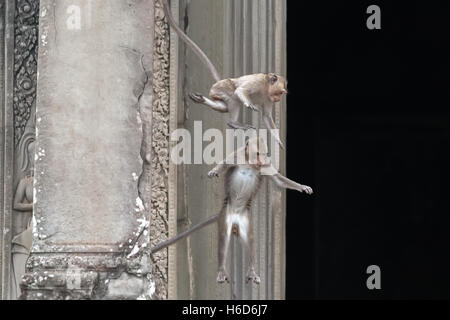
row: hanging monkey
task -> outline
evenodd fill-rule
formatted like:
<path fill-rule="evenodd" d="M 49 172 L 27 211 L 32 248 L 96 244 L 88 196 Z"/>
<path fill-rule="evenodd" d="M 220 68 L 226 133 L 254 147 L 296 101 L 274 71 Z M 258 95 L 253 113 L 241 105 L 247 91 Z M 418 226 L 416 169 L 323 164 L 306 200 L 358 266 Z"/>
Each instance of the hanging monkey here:
<path fill-rule="evenodd" d="M 169 23 L 184 42 L 195 52 L 211 73 L 215 82 L 212 86 L 210 91 L 209 98 L 197 93 L 192 93 L 188 96 L 195 102 L 209 107 L 216 111 L 224 113 L 229 113 L 229 119 L 228 124 L 231 128 L 238 129 L 249 129 L 254 127 L 242 124 L 238 121 L 240 109 L 242 104 L 246 107 L 256 111 L 262 111 L 263 120 L 280 146 L 284 149 L 284 145 L 281 141 L 274 121 L 272 115 L 272 110 L 275 102 L 281 101 L 283 94 L 287 94 L 287 82 L 285 78 L 274 73 L 245 75 L 238 78 L 234 78 L 222 79 L 213 64 L 207 56 L 179 27 L 174 20 L 169 7 L 168 0 L 163 0 L 164 11 Z"/>
<path fill-rule="evenodd" d="M 299 184 L 285 177 L 279 173 L 269 164 L 267 154 L 267 146 L 264 140 L 260 138 L 250 138 L 244 147 L 231 154 L 208 173 L 209 178 L 217 177 L 225 171 L 225 200 L 220 213 L 209 218 L 205 221 L 158 245 L 150 251 L 154 253 L 184 238 L 190 234 L 218 220 L 219 234 L 219 244 L 218 253 L 219 267 L 217 281 L 220 283 L 229 282 L 230 278 L 225 269 L 227 254 L 231 235 L 238 236 L 247 251 L 249 258 L 249 264 L 245 282 L 260 283 L 260 278 L 256 273 L 254 267 L 254 253 L 253 232 L 251 210 L 252 200 L 255 198 L 264 176 L 269 178 L 280 188 L 293 189 L 310 195 L 314 191 L 308 186 Z M 240 152 L 244 152 L 244 163 L 236 164 L 235 158 Z M 271 171 L 271 175 L 262 175 L 262 169 L 266 169 L 266 173 Z"/>

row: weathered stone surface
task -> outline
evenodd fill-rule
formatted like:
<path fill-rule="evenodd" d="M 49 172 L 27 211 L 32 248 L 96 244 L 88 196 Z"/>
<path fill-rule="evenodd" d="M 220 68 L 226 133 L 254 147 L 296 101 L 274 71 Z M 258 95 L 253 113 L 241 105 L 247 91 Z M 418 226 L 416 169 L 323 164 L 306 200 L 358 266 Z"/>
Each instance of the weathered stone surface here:
<path fill-rule="evenodd" d="M 141 146 L 143 138 L 139 102 L 150 77 L 152 50 L 152 19 L 147 13 L 144 19 L 139 19 L 139 12 L 150 12 L 151 2 L 133 1 L 122 1 L 94 2 L 68 0 L 58 1 L 43 0 L 41 4 L 41 26 L 37 116 L 36 196 L 35 211 L 40 239 L 48 238 L 47 244 L 82 245 L 120 245 L 128 242 L 138 225 L 136 218 L 138 210 L 138 178 L 142 172 Z M 45 214 L 45 221 L 38 218 Z"/>
<path fill-rule="evenodd" d="M 114 1 L 60 0 L 41 0 L 37 105 L 36 109 L 37 137 L 34 194 L 34 222 L 32 254 L 28 262 L 28 272 L 23 283 L 26 299 L 93 299 L 117 298 L 124 299 L 149 298 L 154 290 L 150 275 L 149 241 L 151 140 L 154 16 L 154 2 L 136 0 Z M 57 290 L 51 294 L 44 291 L 49 289 Z M 55 276 L 45 279 L 47 273 Z M 122 285 L 129 280 L 130 285 Z"/>
<path fill-rule="evenodd" d="M 139 296 L 145 292 L 145 279 L 124 273 L 117 279 L 113 279 L 109 281 L 108 286 L 107 292 L 105 298 L 110 299 L 131 299 Z"/>
<path fill-rule="evenodd" d="M 169 87 L 170 78 L 169 74 L 170 68 L 169 39 L 170 37 L 169 26 L 165 17 L 161 0 L 155 2 L 155 25 L 153 83 L 154 98 L 153 96 L 152 141 L 153 158 L 151 162 L 152 178 L 151 191 L 152 189 L 151 208 L 151 213 L 150 238 L 152 247 L 163 241 L 167 240 L 169 231 L 169 226 L 176 223 L 176 218 L 169 222 L 169 191 L 170 187 L 173 182 L 169 180 L 170 171 L 169 158 L 169 135 L 171 130 L 169 120 L 171 113 L 169 102 L 170 98 Z M 177 281 L 170 277 L 168 268 L 169 258 L 168 250 L 164 249 L 152 255 L 153 274 L 156 285 L 156 289 L 155 298 L 161 300 L 169 298 L 169 282 L 175 283 Z M 172 7 L 176 3 L 172 2 Z"/>

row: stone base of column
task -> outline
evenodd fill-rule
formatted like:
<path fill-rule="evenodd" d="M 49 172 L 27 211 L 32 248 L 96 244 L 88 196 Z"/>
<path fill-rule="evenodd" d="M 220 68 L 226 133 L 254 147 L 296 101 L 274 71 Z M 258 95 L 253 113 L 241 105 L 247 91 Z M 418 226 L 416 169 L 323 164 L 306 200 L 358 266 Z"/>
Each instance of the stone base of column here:
<path fill-rule="evenodd" d="M 150 275 L 150 261 L 146 255 L 130 260 L 120 254 L 106 254 L 102 253 L 94 254 L 67 253 L 55 254 L 40 253 L 31 255 L 27 265 L 28 273 L 24 276 L 21 287 L 22 291 L 21 300 L 88 300 L 92 299 L 99 300 L 124 300 L 151 299 L 154 292 L 154 284 Z"/>

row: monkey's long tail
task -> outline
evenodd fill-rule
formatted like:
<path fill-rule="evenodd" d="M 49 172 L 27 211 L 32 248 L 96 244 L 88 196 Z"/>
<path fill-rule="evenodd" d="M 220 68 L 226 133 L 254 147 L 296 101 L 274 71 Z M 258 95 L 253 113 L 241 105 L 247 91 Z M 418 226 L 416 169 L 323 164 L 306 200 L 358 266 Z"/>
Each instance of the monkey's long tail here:
<path fill-rule="evenodd" d="M 191 228 L 181 233 L 174 237 L 163 242 L 162 242 L 151 249 L 151 254 L 155 253 L 165 248 L 186 237 L 192 233 L 214 222 L 218 220 L 220 214 L 216 214 L 218 215 L 213 216 Z"/>
<path fill-rule="evenodd" d="M 215 81 L 216 82 L 220 81 L 221 77 L 212 63 L 205 53 L 199 48 L 197 44 L 190 39 L 181 29 L 176 23 L 171 13 L 169 4 L 167 0 L 163 0 L 163 5 L 165 14 L 168 19 L 169 23 L 174 29 L 179 36 L 197 55 L 207 67 L 210 71 Z"/>

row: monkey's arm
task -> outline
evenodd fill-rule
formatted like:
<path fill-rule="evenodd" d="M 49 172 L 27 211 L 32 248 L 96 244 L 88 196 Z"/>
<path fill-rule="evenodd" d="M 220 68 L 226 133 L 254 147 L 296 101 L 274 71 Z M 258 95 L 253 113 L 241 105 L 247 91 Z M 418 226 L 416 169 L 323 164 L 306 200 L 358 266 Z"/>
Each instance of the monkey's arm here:
<path fill-rule="evenodd" d="M 244 105 L 246 107 L 250 108 L 255 111 L 259 111 L 257 107 L 252 103 L 250 97 L 249 99 L 249 95 L 248 91 L 244 86 L 240 86 L 235 90 L 235 94 Z"/>
<path fill-rule="evenodd" d="M 223 162 L 221 163 L 220 163 L 210 171 L 208 173 L 208 177 L 213 178 L 213 177 L 217 177 L 226 170 L 229 166 L 230 165 L 224 162 Z"/>
<path fill-rule="evenodd" d="M 234 159 L 234 152 L 233 154 L 229 156 L 224 160 L 216 165 L 208 174 L 208 175 L 211 179 L 213 177 L 217 177 L 220 175 L 225 171 L 231 166 L 233 165 L 232 159 L 230 159 L 232 155 Z"/>
<path fill-rule="evenodd" d="M 211 170 L 208 174 L 209 178 L 216 177 L 217 177 L 229 168 L 229 167 L 234 165 L 240 161 L 245 161 L 245 147 L 243 147 L 231 153 L 222 161 L 217 164 L 216 167 Z"/>
<path fill-rule="evenodd" d="M 269 175 L 270 178 L 276 183 L 278 187 L 288 189 L 292 189 L 300 192 L 304 192 L 307 194 L 311 195 L 313 192 L 312 188 L 308 186 L 299 184 L 299 183 L 293 181 L 284 176 L 279 173 L 277 173 L 273 175 Z"/>
<path fill-rule="evenodd" d="M 181 233 L 176 236 L 161 243 L 152 248 L 151 251 L 152 254 L 157 252 L 169 246 L 186 237 L 192 233 L 214 222 L 219 219 L 219 214 L 216 214 L 216 215 L 209 218 L 203 222 Z"/>
<path fill-rule="evenodd" d="M 275 139 L 283 150 L 285 147 L 281 140 L 279 136 L 279 132 L 272 117 L 271 111 L 271 107 L 269 108 L 265 106 L 264 108 L 263 115 L 263 120 L 270 131 L 271 135 L 273 135 Z"/>

